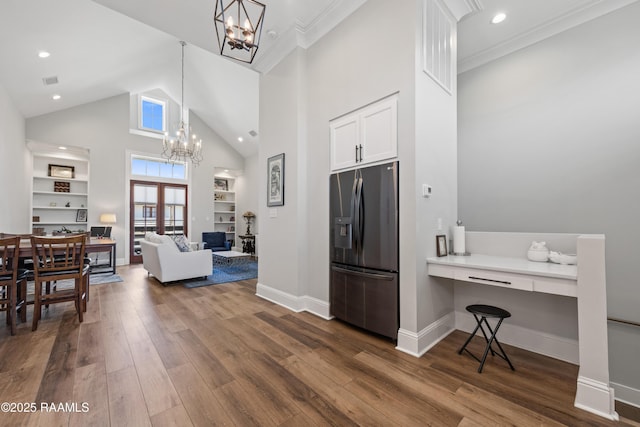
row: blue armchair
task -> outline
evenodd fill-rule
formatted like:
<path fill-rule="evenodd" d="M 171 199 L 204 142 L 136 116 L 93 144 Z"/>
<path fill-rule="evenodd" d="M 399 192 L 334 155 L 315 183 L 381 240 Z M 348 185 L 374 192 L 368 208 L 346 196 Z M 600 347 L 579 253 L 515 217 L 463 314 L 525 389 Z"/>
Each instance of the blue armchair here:
<path fill-rule="evenodd" d="M 204 243 L 204 249 L 210 249 L 214 252 L 219 251 L 229 251 L 231 248 L 231 244 L 226 239 L 226 232 L 202 232 L 202 240 Z"/>

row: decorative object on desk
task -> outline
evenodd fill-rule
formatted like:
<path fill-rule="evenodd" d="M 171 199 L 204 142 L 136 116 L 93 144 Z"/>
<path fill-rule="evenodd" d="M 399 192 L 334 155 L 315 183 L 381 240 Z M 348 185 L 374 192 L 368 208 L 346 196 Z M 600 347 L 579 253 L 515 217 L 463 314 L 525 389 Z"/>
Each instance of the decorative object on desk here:
<path fill-rule="evenodd" d="M 214 189 L 217 190 L 228 191 L 228 181 L 227 179 L 219 178 L 214 178 Z"/>
<path fill-rule="evenodd" d="M 65 205 L 65 207 L 71 207 L 70 201 L 69 203 L 68 201 Z"/>
<path fill-rule="evenodd" d="M 220 55 L 251 64 L 257 52 L 260 43 L 266 7 L 263 3 L 253 0 L 216 0 L 216 6 L 214 14 L 214 22 L 220 53 Z"/>
<path fill-rule="evenodd" d="M 167 159 L 170 163 L 181 162 L 187 163 L 190 160 L 193 166 L 198 166 L 203 159 L 202 150 L 202 139 L 198 139 L 192 131 L 191 127 L 185 122 L 184 117 L 184 50 L 186 42 L 180 41 L 182 52 L 182 78 L 181 82 L 182 86 L 180 110 L 180 121 L 177 125 L 174 136 L 170 136 L 166 131 L 164 135 L 162 149 L 162 156 Z"/>
<path fill-rule="evenodd" d="M 437 256 L 440 257 L 445 256 L 448 254 L 447 250 L 446 235 L 437 235 L 436 238 L 436 242 Z"/>
<path fill-rule="evenodd" d="M 32 222 L 34 222 L 35 223 L 40 222 L 40 217 L 38 216 L 33 216 L 32 218 Z"/>
<path fill-rule="evenodd" d="M 573 254 L 564 254 L 560 252 L 550 251 L 548 257 L 551 262 L 559 264 L 568 265 L 573 265 L 577 264 L 577 255 Z"/>
<path fill-rule="evenodd" d="M 454 228 L 453 237 L 453 255 L 466 255 L 465 236 L 465 228 L 462 224 L 462 220 L 458 220 L 457 224 Z"/>
<path fill-rule="evenodd" d="M 76 218 L 76 222 L 87 222 L 87 209 L 78 209 L 77 211 Z"/>
<path fill-rule="evenodd" d="M 69 193 L 70 191 L 70 183 L 68 182 L 58 181 L 54 181 L 54 192 L 58 192 Z"/>
<path fill-rule="evenodd" d="M 75 166 L 69 166 L 49 164 L 48 167 L 48 176 L 53 177 L 72 179 L 75 178 Z"/>
<path fill-rule="evenodd" d="M 251 228 L 251 222 L 255 219 L 256 215 L 252 212 L 250 211 L 246 211 L 243 215 L 243 217 L 247 225 L 246 233 L 244 234 L 248 235 L 252 235 L 251 231 L 250 226 Z"/>
<path fill-rule="evenodd" d="M 284 206 L 284 177 L 285 179 L 284 170 L 284 153 L 268 158 L 268 174 L 267 179 L 268 183 L 267 202 L 267 206 Z"/>
<path fill-rule="evenodd" d="M 527 253 L 527 257 L 530 261 L 539 262 L 546 262 L 549 258 L 549 250 L 546 246 L 546 242 L 541 242 L 533 241 Z"/>

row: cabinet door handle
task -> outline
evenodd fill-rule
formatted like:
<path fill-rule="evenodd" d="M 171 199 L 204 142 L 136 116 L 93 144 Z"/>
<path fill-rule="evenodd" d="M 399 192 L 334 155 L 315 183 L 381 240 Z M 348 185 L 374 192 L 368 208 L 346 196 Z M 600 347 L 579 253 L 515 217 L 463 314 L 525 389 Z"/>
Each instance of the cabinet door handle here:
<path fill-rule="evenodd" d="M 359 159 L 361 163 L 363 159 L 362 160 L 362 156 L 363 148 L 361 144 L 359 145 L 360 151 L 360 157 Z"/>
<path fill-rule="evenodd" d="M 506 285 L 511 285 L 511 283 L 510 281 L 506 281 L 494 279 L 489 279 L 480 277 L 472 276 L 467 276 L 472 280 L 478 280 L 490 282 L 494 283 L 498 283 Z"/>
<path fill-rule="evenodd" d="M 358 151 L 359 149 L 357 144 L 355 147 L 355 161 L 357 164 L 358 160 Z"/>

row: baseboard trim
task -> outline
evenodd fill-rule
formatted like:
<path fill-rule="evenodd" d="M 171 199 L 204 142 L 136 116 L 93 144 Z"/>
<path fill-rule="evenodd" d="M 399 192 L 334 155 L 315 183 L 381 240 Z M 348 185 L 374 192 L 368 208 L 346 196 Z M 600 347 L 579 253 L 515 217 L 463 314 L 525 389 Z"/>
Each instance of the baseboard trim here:
<path fill-rule="evenodd" d="M 577 384 L 577 388 L 574 406 L 584 410 L 614 421 L 618 421 L 619 417 L 615 409 L 614 389 L 609 386 L 609 384 L 598 381 L 582 376 L 578 376 Z"/>
<path fill-rule="evenodd" d="M 261 283 L 258 283 L 256 287 L 256 296 L 277 304 L 295 312 L 300 312 L 305 311 L 327 320 L 329 320 L 333 317 L 330 315 L 329 304 L 326 302 L 310 296 L 306 296 L 298 297 L 274 288 L 268 286 Z"/>
<path fill-rule="evenodd" d="M 403 352 L 411 355 L 415 357 L 420 357 L 444 338 L 454 331 L 455 318 L 453 313 L 449 313 L 416 333 L 405 329 L 400 328 L 398 332 L 398 339 L 396 349 Z"/>
<path fill-rule="evenodd" d="M 615 400 L 619 401 L 624 403 L 635 407 L 640 408 L 640 390 L 614 382 L 610 382 L 611 387 L 615 390 Z"/>
<path fill-rule="evenodd" d="M 498 334 L 499 341 L 503 343 L 568 362 L 577 365 L 579 364 L 579 346 L 578 339 L 574 340 L 510 324 L 504 322 L 501 327 Z M 472 315 L 466 312 L 455 311 L 455 328 L 468 333 L 472 332 L 476 325 L 476 322 Z"/>

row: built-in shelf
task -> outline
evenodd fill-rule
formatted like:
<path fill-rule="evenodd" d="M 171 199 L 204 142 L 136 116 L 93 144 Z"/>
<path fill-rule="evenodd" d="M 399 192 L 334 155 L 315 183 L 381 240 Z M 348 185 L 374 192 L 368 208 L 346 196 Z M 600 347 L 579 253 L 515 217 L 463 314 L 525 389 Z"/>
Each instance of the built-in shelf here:
<path fill-rule="evenodd" d="M 32 228 L 48 234 L 59 230 L 63 227 L 74 230 L 87 230 L 87 225 L 89 200 L 89 161 L 88 151 L 77 149 L 72 153 L 60 152 L 57 147 L 50 147 L 44 144 L 28 142 L 29 148 L 32 152 L 33 170 L 31 193 Z M 49 176 L 50 170 L 50 165 L 65 166 L 73 169 L 74 178 Z M 66 191 L 54 191 L 61 187 Z M 80 222 L 76 219 L 86 219 Z"/>
<path fill-rule="evenodd" d="M 232 242 L 232 246 L 236 245 L 235 241 L 236 219 L 237 214 L 236 203 L 235 179 L 227 176 L 214 176 L 214 207 L 213 211 L 214 217 L 214 231 L 225 232 L 227 240 Z"/>

